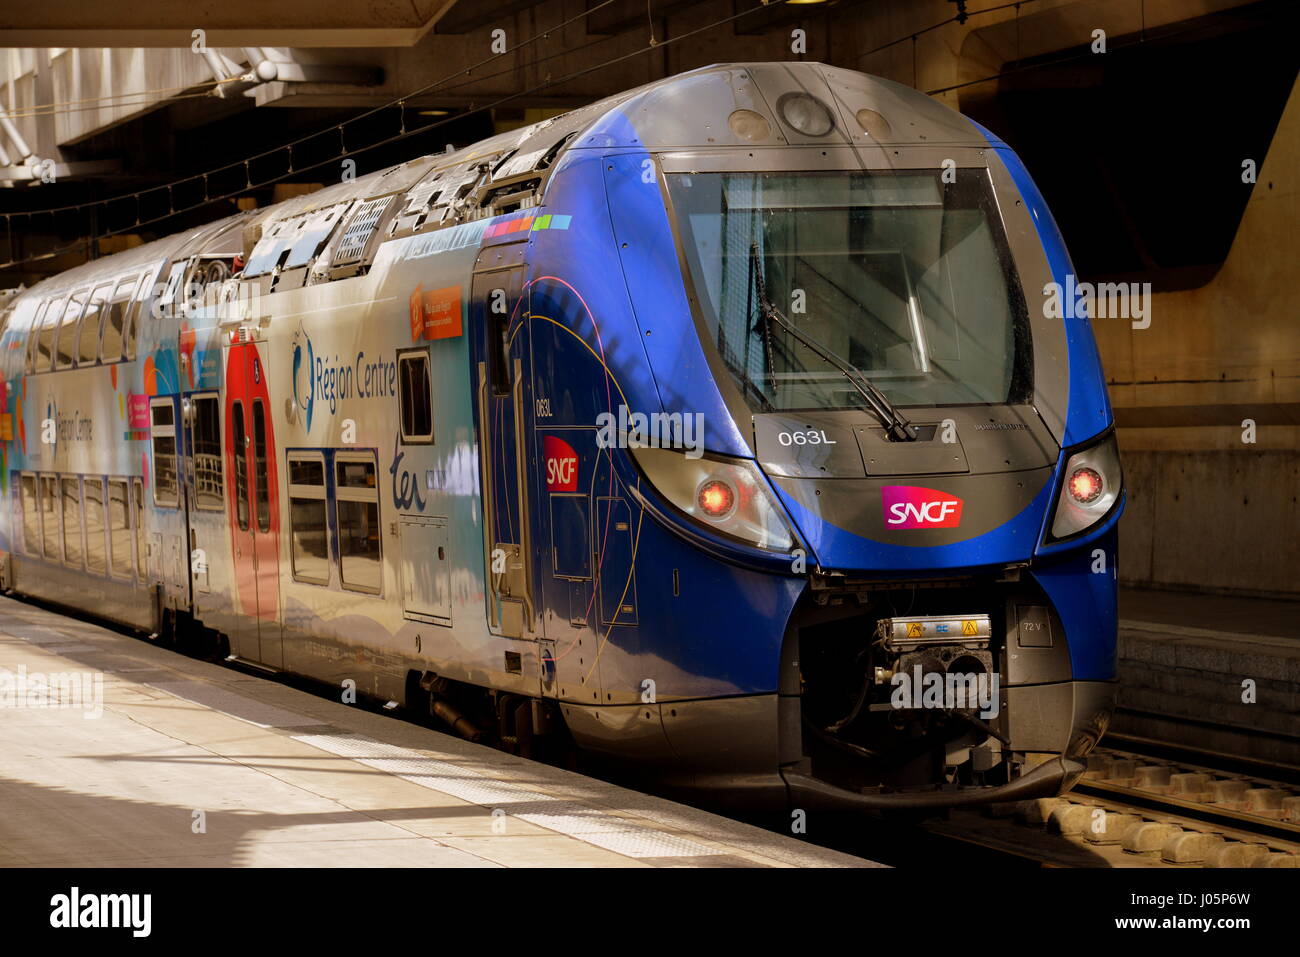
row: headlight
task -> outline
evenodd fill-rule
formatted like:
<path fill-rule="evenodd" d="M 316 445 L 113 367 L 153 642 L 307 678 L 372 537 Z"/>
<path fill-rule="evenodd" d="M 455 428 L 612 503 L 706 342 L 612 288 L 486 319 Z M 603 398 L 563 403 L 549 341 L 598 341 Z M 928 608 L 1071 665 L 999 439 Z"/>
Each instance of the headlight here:
<path fill-rule="evenodd" d="M 1051 528 L 1051 537 L 1058 540 L 1072 536 L 1089 528 L 1107 516 L 1118 498 L 1122 485 L 1122 475 L 1115 434 L 1112 432 L 1099 442 L 1070 456 L 1067 462 Z"/>
<path fill-rule="evenodd" d="M 761 473 L 752 461 L 704 457 L 693 459 L 678 451 L 655 448 L 632 448 L 632 455 L 654 488 L 678 509 L 702 525 L 750 544 L 774 551 L 787 551 L 793 546 L 793 535 L 778 505 L 771 495 Z"/>

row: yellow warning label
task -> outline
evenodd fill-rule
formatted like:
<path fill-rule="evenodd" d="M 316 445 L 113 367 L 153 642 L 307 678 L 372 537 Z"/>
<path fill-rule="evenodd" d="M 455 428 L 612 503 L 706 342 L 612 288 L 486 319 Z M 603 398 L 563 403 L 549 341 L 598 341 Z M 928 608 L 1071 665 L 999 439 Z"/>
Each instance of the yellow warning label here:
<path fill-rule="evenodd" d="M 908 637 L 923 637 L 923 625 L 919 622 L 908 623 Z"/>
<path fill-rule="evenodd" d="M 976 635 L 978 632 L 977 623 L 973 620 L 963 620 L 962 625 L 962 632 L 964 636 Z"/>

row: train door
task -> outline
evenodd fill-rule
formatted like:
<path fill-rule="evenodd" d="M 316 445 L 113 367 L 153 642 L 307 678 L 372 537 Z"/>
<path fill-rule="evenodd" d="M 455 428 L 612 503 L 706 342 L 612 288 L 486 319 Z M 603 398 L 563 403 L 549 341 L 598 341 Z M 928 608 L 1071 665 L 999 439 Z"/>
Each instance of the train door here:
<path fill-rule="evenodd" d="M 189 535 L 191 589 L 196 618 L 214 606 L 212 599 L 212 561 L 224 551 L 220 544 L 225 533 L 226 492 L 224 478 L 224 465 L 221 453 L 221 398 L 216 390 L 186 392 L 182 405 L 182 434 L 181 449 Z"/>
<path fill-rule="evenodd" d="M 150 580 L 161 586 L 165 607 L 188 610 L 191 606 L 190 582 L 185 570 L 188 559 L 187 531 L 188 527 L 184 481 L 180 468 L 182 454 L 182 430 L 179 424 L 182 413 L 182 402 L 178 394 L 156 396 L 149 400 L 150 432 L 153 465 L 152 492 L 156 523 L 148 549 L 148 571 Z"/>
<path fill-rule="evenodd" d="M 476 266 L 471 293 L 471 315 L 479 340 L 475 380 L 479 416 L 484 520 L 485 573 L 488 584 L 486 598 L 490 630 L 502 637 L 536 639 L 531 538 L 528 512 L 524 378 L 521 332 L 528 312 L 522 261 L 526 242 L 484 249 Z"/>
<path fill-rule="evenodd" d="M 232 649 L 240 657 L 278 668 L 283 664 L 278 594 L 279 575 L 278 550 L 279 519 L 275 444 L 263 357 L 259 354 L 258 343 L 248 342 L 228 346 L 226 376 L 226 469 L 229 476 L 228 521 L 231 529 L 235 585 L 236 633 L 231 635 Z"/>

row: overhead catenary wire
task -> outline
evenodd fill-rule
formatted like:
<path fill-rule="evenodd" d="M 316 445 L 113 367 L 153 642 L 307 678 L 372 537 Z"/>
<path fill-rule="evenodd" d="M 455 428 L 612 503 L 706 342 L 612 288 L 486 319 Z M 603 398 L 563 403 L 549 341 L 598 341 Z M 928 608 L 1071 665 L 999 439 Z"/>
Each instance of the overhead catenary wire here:
<path fill-rule="evenodd" d="M 345 126 L 394 107 L 401 110 L 399 138 L 423 132 L 480 111 L 475 110 L 412 130 L 405 129 L 405 101 L 423 95 L 463 75 L 467 75 L 486 64 L 514 53 L 577 21 L 586 18 L 615 1 L 603 0 L 583 12 L 536 33 L 510 50 L 495 54 L 377 107 L 365 111 L 342 122 L 234 162 L 163 184 L 105 199 L 37 210 L 16 211 L 4 214 L 9 234 L 12 238 L 12 216 L 26 216 L 29 223 L 35 217 L 93 210 L 126 200 L 134 200 L 137 212 L 134 223 L 116 230 L 111 229 L 99 235 L 79 238 L 77 242 L 16 260 L 11 239 L 7 248 L 10 259 L 0 264 L 1 269 L 49 259 L 74 251 L 89 242 L 115 235 L 217 202 L 233 198 L 248 189 L 273 184 L 291 175 L 350 155 L 342 136 Z M 292 148 L 318 138 L 333 129 L 339 131 L 341 152 L 317 163 L 295 169 Z M 247 174 L 250 162 L 272 156 L 286 150 L 289 159 L 285 173 L 254 185 Z M 214 197 L 209 194 L 209 178 L 236 169 L 244 167 L 246 186 L 232 193 Z M 202 202 L 176 210 L 172 200 L 174 188 L 203 180 L 204 198 Z M 167 191 L 169 212 L 144 220 L 139 219 L 140 198 Z M 518 70 L 519 65 L 504 71 L 457 84 L 454 88 Z M 352 152 L 360 152 L 394 140 L 389 138 Z"/>
<path fill-rule="evenodd" d="M 341 131 L 348 124 L 393 107 L 405 108 L 405 102 L 514 51 L 495 55 L 381 106 L 366 111 L 341 123 L 229 164 L 172 182 L 102 200 L 40 210 L 4 213 L 6 221 L 18 216 L 33 217 L 108 207 L 112 204 L 134 199 L 138 207 L 140 198 L 165 191 L 170 195 L 174 187 L 203 180 L 205 187 L 205 200 L 179 209 L 169 205 L 168 212 L 144 220 L 138 219 L 130 225 L 92 236 L 79 238 L 76 242 L 38 254 L 0 263 L 0 269 L 51 259 L 77 250 L 89 242 L 117 235 L 244 194 L 250 189 L 271 185 L 288 177 L 437 128 L 471 115 L 491 110 L 505 103 L 584 76 L 738 20 L 768 6 L 760 0 L 754 6 L 671 38 L 658 41 L 589 66 L 508 94 L 461 114 L 411 129 L 402 128 L 395 134 L 356 148 L 352 148 L 305 166 L 291 167 L 285 172 L 254 184 L 249 176 L 245 186 L 215 197 L 209 195 L 206 188 L 209 177 L 242 167 L 247 171 L 249 163 L 289 150 L 292 157 L 292 147 L 316 139 L 334 129 Z M 515 51 L 575 21 L 591 15 L 614 0 L 605 0 L 601 4 L 537 34 L 515 47 Z"/>
<path fill-rule="evenodd" d="M 924 91 L 928 95 L 932 96 L 957 90 L 1032 70 L 1059 65 L 1067 62 L 1094 57 L 1099 55 L 1088 49 L 1083 51 L 1067 53 L 1059 56 L 1026 63 L 975 79 Z M 1195 32 L 1200 28 L 1196 26 L 1161 33 L 1161 39 L 1168 39 Z M 1119 50 L 1143 45 L 1148 42 L 1141 32 L 1138 39 L 1130 42 L 1109 47 L 1108 49 Z"/>
<path fill-rule="evenodd" d="M 207 80 L 179 86 L 130 91 L 98 97 L 92 97 L 38 104 L 18 110 L 6 111 L 6 115 L 11 118 L 21 118 L 51 115 L 60 115 L 97 109 L 111 109 L 123 106 L 131 106 L 143 104 L 124 104 L 117 101 L 145 97 L 165 96 L 170 100 L 193 97 L 203 97 L 211 95 L 211 87 L 238 81 L 240 77 L 231 77 L 220 80 Z"/>
<path fill-rule="evenodd" d="M 506 102 L 588 74 L 748 16 L 769 5 L 766 1 L 668 40 L 654 40 L 637 49 L 586 68 L 498 98 L 486 104 L 445 119 L 410 129 L 406 128 L 406 101 L 436 90 L 452 91 L 523 70 L 559 57 L 570 56 L 618 38 L 624 34 L 601 38 L 575 47 L 561 49 L 534 60 L 485 75 L 471 76 L 474 70 L 515 53 L 580 19 L 585 19 L 614 1 L 607 0 L 541 31 L 511 49 L 494 55 L 334 125 L 216 168 L 153 187 L 93 202 L 4 214 L 8 235 L 12 237 L 11 217 L 22 216 L 29 218 L 103 208 L 128 200 L 134 200 L 138 215 L 131 225 L 107 231 L 46 252 L 0 263 L 1 270 L 70 253 L 97 239 L 114 236 L 241 195 L 248 190 L 268 186 L 294 175 L 443 126 L 474 114 L 489 111 Z M 399 133 L 359 147 L 348 149 L 344 137 L 346 126 L 395 107 L 401 109 Z M 305 166 L 294 166 L 293 148 L 326 135 L 332 128 L 340 134 L 340 152 Z M 286 152 L 289 156 L 285 172 L 253 184 L 248 164 Z M 208 179 L 243 166 L 246 185 L 233 191 L 213 197 L 208 190 Z M 173 188 L 201 180 L 204 185 L 204 200 L 178 209 L 171 202 Z M 138 212 L 141 198 L 164 191 L 169 195 L 168 212 L 141 221 Z M 859 60 L 910 39 L 915 44 L 916 37 L 961 20 L 960 16 L 954 16 L 860 54 Z M 931 95 L 987 81 L 1012 72 L 1033 68 L 1030 64 L 984 78 L 925 92 Z M 1018 0 L 979 10 L 967 11 L 967 18 L 1010 8 L 1018 8 L 1037 0 Z M 11 258 L 13 253 L 12 238 L 8 247 Z M 462 76 L 469 78 L 451 83 Z"/>
<path fill-rule="evenodd" d="M 622 34 L 603 37 L 576 47 L 562 49 L 524 64 L 517 65 L 494 73 L 474 77 L 446 86 L 450 81 L 463 75 L 467 76 L 483 65 L 513 54 L 578 20 L 585 19 L 615 1 L 604 0 L 584 12 L 538 32 L 512 49 L 490 56 L 467 68 L 462 69 L 407 93 L 380 106 L 374 107 L 344 121 L 340 126 L 356 122 L 387 109 L 397 108 L 404 110 L 400 120 L 405 133 L 405 119 L 404 112 L 406 101 L 423 95 L 436 89 L 445 92 L 479 84 L 488 80 L 534 66 L 562 56 L 571 56 L 619 38 Z M 40 115 L 48 108 L 54 113 L 81 111 L 81 108 L 62 110 L 52 108 L 84 103 L 97 104 L 83 109 L 111 108 L 118 105 L 109 101 L 121 98 L 177 93 L 171 100 L 198 98 L 211 95 L 212 89 L 187 92 L 204 87 L 215 87 L 237 81 L 239 76 L 206 81 L 182 87 L 158 88 L 114 95 L 53 102 L 10 113 L 10 117 Z M 327 132 L 327 128 L 251 156 L 246 159 L 133 193 L 94 202 L 3 214 L 7 216 L 35 216 L 81 210 L 93 206 L 102 206 L 120 199 L 138 198 L 142 194 L 173 187 L 202 178 L 206 181 L 208 177 L 275 154 L 316 138 Z M 905 35 L 859 55 L 860 59 L 959 20 L 957 15 L 908 35 Z M 1037 0 L 1017 0 L 1013 2 L 967 13 L 972 16 L 1030 3 Z M 647 0 L 647 14 L 650 24 L 650 46 L 655 47 L 662 45 L 654 36 L 650 0 Z M 717 22 L 721 24 L 757 11 L 758 6 Z M 1 264 L 1 268 L 26 260 L 12 260 Z M 410 132 L 418 132 L 432 128 L 434 123 Z M 762 5 L 768 5 L 768 0 L 761 0 Z M 290 160 L 290 171 L 297 172 L 293 167 Z M 136 106 L 145 104 L 124 104 L 128 106 Z M 478 112 L 471 109 L 466 115 Z"/>
<path fill-rule="evenodd" d="M 955 22 L 962 23 L 973 17 L 1012 8 L 1017 11 L 1016 63 L 1021 59 L 1019 28 L 1019 8 L 1038 2 L 1038 0 L 1012 0 L 1007 2 L 978 10 L 965 10 L 964 14 L 958 14 L 911 33 L 905 34 L 858 55 L 855 59 L 859 61 L 904 42 L 912 41 L 913 80 L 916 87 L 916 42 L 919 37 Z M 1092 55 L 1091 53 L 1069 53 L 1046 61 L 1024 64 L 979 78 L 922 91 L 931 96 L 950 92 L 1018 73 L 1046 66 L 1051 66 Z M 1141 10 L 1141 22 L 1138 40 L 1123 47 L 1139 45 L 1146 42 L 1145 6 Z M 1164 34 L 1169 38 L 1190 31 L 1193 27 Z"/>
<path fill-rule="evenodd" d="M 910 40 L 914 43 L 919 37 L 952 23 L 963 23 L 971 17 L 991 13 L 1010 8 L 1017 8 L 1039 1 L 1037 0 L 1014 0 L 1003 4 L 978 10 L 965 10 L 964 15 L 960 13 L 909 34 L 905 34 L 879 46 L 858 55 L 855 60 L 859 61 L 904 42 Z"/>
<path fill-rule="evenodd" d="M 106 204 L 219 174 L 302 144 L 386 110 L 396 107 L 404 109 L 406 101 L 423 95 L 486 64 L 511 54 L 541 39 L 545 39 L 553 32 L 591 15 L 616 0 L 602 0 L 602 2 L 581 14 L 576 15 L 523 41 L 512 50 L 493 55 L 378 106 L 366 110 L 341 122 L 232 162 L 161 185 L 107 199 L 30 211 L 19 211 L 6 215 L 38 215 L 62 213 Z M 486 78 L 474 78 L 479 81 Z"/>

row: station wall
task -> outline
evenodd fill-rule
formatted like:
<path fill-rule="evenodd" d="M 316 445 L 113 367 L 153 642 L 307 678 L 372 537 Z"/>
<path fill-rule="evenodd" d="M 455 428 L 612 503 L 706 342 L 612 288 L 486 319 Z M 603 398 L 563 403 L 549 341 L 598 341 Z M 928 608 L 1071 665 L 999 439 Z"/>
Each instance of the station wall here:
<path fill-rule="evenodd" d="M 1094 324 L 1110 385 L 1130 496 L 1129 510 L 1122 522 L 1120 575 L 1123 582 L 1280 597 L 1300 597 L 1300 322 L 1300 259 L 1294 253 L 1300 213 L 1300 87 L 1297 83 L 1287 103 L 1225 263 L 1212 280 L 1198 288 L 1152 295 L 1150 328 L 1136 329 L 1124 320 L 1099 320 Z"/>

